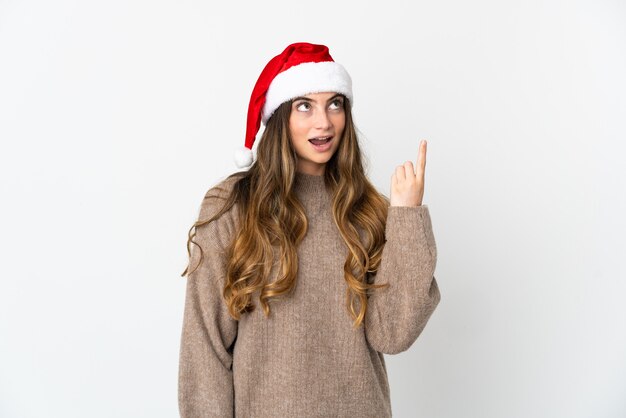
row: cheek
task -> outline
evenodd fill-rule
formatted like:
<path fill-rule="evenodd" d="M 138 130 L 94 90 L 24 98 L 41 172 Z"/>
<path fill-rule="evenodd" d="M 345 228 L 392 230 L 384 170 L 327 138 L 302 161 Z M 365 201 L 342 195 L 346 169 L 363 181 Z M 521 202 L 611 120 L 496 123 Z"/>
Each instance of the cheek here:
<path fill-rule="evenodd" d="M 338 134 L 341 134 L 343 131 L 345 127 L 345 114 L 340 115 L 342 116 L 338 116 L 335 122 L 335 127 Z"/>
<path fill-rule="evenodd" d="M 297 143 L 302 141 L 302 139 L 306 137 L 308 130 L 304 123 L 295 119 L 291 119 L 289 124 L 290 132 L 291 137 L 293 141 Z"/>

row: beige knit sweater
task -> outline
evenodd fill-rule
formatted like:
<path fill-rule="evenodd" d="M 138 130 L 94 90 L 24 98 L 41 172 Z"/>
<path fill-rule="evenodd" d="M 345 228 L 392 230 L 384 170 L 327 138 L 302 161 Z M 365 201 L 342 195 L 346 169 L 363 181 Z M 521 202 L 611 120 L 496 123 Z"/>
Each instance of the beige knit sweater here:
<path fill-rule="evenodd" d="M 221 296 L 225 275 L 225 260 L 221 252 L 232 238 L 237 224 L 237 214 L 234 208 L 215 221 L 198 229 L 196 239 L 204 249 L 204 261 L 194 273 L 188 276 L 179 365 L 179 406 L 181 417 L 301 418 L 306 417 L 391 417 L 390 393 L 384 355 L 405 351 L 416 341 L 440 300 L 439 289 L 434 274 L 437 253 L 428 207 L 389 207 L 386 229 L 386 242 L 378 272 L 369 282 L 390 283 L 390 287 L 374 290 L 369 299 L 365 324 L 355 330 L 346 308 L 346 286 L 343 270 L 347 249 L 334 223 L 331 212 L 331 195 L 325 188 L 323 176 L 297 173 L 295 191 L 305 208 L 309 222 L 309 230 L 298 251 L 299 265 L 296 287 L 291 295 L 279 301 L 270 300 L 270 318 L 265 317 L 255 294 L 255 312 L 242 315 L 239 321 L 232 319 Z M 224 202 L 217 199 L 205 199 L 201 206 L 199 219 L 205 219 L 216 213 Z M 227 178 L 219 184 L 230 190 L 235 180 Z M 192 250 L 192 267 L 199 261 L 199 252 Z"/>

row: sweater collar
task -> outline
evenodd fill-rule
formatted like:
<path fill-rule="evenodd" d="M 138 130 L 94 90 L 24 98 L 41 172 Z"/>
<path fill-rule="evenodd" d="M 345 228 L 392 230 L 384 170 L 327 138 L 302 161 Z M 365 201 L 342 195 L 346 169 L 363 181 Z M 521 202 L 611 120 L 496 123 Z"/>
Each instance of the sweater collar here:
<path fill-rule="evenodd" d="M 294 186 L 295 190 L 303 192 L 306 194 L 311 194 L 326 193 L 326 189 L 324 175 L 317 175 L 309 174 L 297 171 L 295 174 L 295 181 Z"/>

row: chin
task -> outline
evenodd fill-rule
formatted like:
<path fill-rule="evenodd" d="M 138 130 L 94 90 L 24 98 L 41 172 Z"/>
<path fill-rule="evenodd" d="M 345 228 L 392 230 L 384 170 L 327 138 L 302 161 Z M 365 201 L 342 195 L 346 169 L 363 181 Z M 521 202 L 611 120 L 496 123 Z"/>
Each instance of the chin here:
<path fill-rule="evenodd" d="M 332 156 L 327 157 L 329 158 L 319 158 L 319 157 L 315 159 L 310 159 L 308 160 L 314 163 L 321 164 L 325 164 L 330 160 Z"/>

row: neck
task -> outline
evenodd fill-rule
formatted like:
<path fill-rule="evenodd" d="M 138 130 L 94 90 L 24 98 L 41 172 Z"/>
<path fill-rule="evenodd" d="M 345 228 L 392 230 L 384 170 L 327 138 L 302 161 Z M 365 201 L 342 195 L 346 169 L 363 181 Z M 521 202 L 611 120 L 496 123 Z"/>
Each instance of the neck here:
<path fill-rule="evenodd" d="M 322 175 L 324 174 L 326 163 L 316 163 L 309 161 L 307 161 L 300 159 L 297 164 L 296 170 L 303 173 L 313 175 Z"/>

